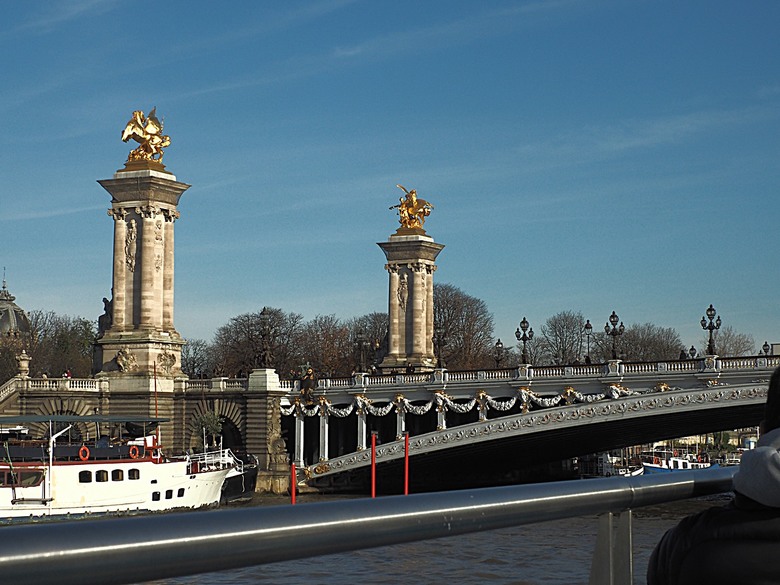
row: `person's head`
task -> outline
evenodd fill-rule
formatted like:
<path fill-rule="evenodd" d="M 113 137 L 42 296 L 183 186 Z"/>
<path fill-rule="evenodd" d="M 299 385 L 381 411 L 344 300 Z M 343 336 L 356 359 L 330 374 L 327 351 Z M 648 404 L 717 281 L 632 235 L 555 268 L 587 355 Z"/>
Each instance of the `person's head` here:
<path fill-rule="evenodd" d="M 770 379 L 765 409 L 764 419 L 761 426 L 764 433 L 780 427 L 780 367 L 775 370 Z"/>

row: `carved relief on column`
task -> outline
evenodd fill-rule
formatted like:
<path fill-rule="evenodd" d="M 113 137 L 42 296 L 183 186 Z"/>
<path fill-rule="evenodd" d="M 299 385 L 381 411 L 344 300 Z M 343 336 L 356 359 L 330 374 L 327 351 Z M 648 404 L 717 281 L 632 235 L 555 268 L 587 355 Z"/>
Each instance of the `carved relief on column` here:
<path fill-rule="evenodd" d="M 396 294 L 398 301 L 399 306 L 402 312 L 405 312 L 408 298 L 408 276 L 405 274 L 400 275 Z"/>
<path fill-rule="evenodd" d="M 127 223 L 125 243 L 125 262 L 127 267 L 131 272 L 135 271 L 137 248 L 137 240 L 138 234 L 137 221 L 132 217 Z"/>

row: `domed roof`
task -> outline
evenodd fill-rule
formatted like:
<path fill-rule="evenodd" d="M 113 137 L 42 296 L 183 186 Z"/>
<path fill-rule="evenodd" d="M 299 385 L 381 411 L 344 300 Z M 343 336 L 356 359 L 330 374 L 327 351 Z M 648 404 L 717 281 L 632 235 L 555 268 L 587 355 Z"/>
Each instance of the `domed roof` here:
<path fill-rule="evenodd" d="M 15 297 L 8 292 L 5 279 L 3 279 L 0 291 L 0 336 L 16 336 L 22 333 L 30 333 L 30 325 L 29 320 L 24 310 L 14 303 Z"/>

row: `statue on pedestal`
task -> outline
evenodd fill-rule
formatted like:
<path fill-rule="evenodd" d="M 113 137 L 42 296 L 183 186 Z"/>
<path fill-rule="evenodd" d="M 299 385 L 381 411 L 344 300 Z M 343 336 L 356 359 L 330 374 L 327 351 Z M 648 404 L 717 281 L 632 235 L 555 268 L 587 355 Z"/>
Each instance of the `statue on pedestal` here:
<path fill-rule="evenodd" d="M 417 193 L 415 189 L 409 191 L 400 184 L 396 186 L 402 190 L 407 194 L 399 199 L 399 204 L 390 207 L 389 209 L 399 209 L 399 222 L 403 228 L 418 229 L 422 229 L 426 217 L 428 217 L 434 206 L 427 201 L 417 197 Z"/>
<path fill-rule="evenodd" d="M 146 118 L 143 111 L 134 111 L 122 134 L 122 142 L 128 142 L 131 138 L 139 143 L 139 147 L 131 151 L 128 157 L 128 162 L 139 161 L 151 161 L 161 163 L 163 156 L 163 149 L 171 144 L 170 136 L 162 134 L 163 124 L 156 116 L 156 106 Z"/>

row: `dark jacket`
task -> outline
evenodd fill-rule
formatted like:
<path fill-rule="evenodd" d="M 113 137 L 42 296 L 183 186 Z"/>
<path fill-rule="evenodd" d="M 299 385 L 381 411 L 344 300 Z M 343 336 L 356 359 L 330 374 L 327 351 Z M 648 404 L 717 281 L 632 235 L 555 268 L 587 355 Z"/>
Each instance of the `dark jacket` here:
<path fill-rule="evenodd" d="M 686 518 L 666 533 L 653 552 L 648 566 L 647 585 L 686 585 L 702 583 L 708 585 L 751 585 L 780 584 L 780 429 L 774 429 L 761 437 L 755 449 L 743 453 L 739 469 L 734 478 L 735 498 L 729 506 L 714 508 Z"/>
<path fill-rule="evenodd" d="M 647 580 L 648 585 L 759 585 L 780 584 L 780 509 L 767 507 L 738 494 L 728 506 L 712 508 L 685 518 L 676 526 L 668 531 L 653 551 L 648 565 Z"/>

